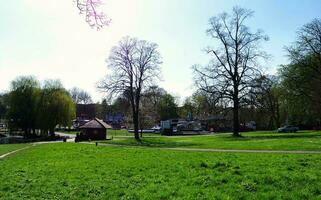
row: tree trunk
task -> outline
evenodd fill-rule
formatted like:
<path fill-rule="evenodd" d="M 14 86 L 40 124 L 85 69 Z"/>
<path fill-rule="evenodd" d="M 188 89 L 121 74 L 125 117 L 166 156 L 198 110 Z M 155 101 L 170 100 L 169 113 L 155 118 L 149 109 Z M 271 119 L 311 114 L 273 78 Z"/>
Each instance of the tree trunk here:
<path fill-rule="evenodd" d="M 233 136 L 240 136 L 239 131 L 239 103 L 237 99 L 234 99 L 233 106 Z"/>
<path fill-rule="evenodd" d="M 136 140 L 140 140 L 139 133 L 139 127 L 138 114 L 136 111 L 134 114 L 133 112 L 133 116 L 134 130 L 134 135 Z"/>
<path fill-rule="evenodd" d="M 276 110 L 276 125 L 277 127 L 275 128 L 279 128 L 280 126 L 280 115 L 279 104 L 277 101 Z"/>
<path fill-rule="evenodd" d="M 49 133 L 50 137 L 54 137 L 55 136 L 55 132 L 54 129 L 56 128 L 50 128 Z"/>

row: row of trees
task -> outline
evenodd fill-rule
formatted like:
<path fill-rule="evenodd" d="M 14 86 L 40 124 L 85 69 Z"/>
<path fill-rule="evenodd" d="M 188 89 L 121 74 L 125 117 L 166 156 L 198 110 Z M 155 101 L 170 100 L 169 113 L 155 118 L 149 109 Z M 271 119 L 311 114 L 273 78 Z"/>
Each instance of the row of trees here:
<path fill-rule="evenodd" d="M 113 107 L 129 108 L 134 126 L 135 138 L 139 139 L 139 127 L 142 127 L 147 115 L 162 119 L 192 113 L 200 118 L 220 113 L 232 113 L 234 135 L 239 136 L 240 121 L 247 119 L 246 115 L 250 113 L 258 121 L 265 122 L 267 127 L 279 127 L 283 122 L 311 126 L 320 126 L 321 118 L 321 19 L 316 19 L 301 28 L 295 43 L 287 48 L 290 64 L 281 66 L 277 76 L 263 75 L 260 69 L 261 61 L 269 58 L 268 54 L 262 50 L 261 43 L 269 39 L 261 30 L 254 32 L 246 25 L 247 20 L 254 15 L 251 10 L 234 7 L 231 14 L 223 13 L 210 19 L 207 34 L 213 39 L 215 46 L 207 47 L 206 51 L 212 58 L 207 66 L 193 65 L 195 84 L 198 89 L 194 95 L 186 100 L 182 109 L 178 109 L 174 98 L 163 90 L 154 86 L 159 77 L 162 61 L 157 44 L 134 38 L 126 37 L 113 47 L 107 62 L 112 72 L 98 84 L 98 88 L 108 94 L 109 100 L 114 101 Z M 0 115 L 6 112 L 11 126 L 22 127 L 26 135 L 34 133 L 36 129 L 41 129 L 43 133 L 52 132 L 57 124 L 65 125 L 74 115 L 74 103 L 91 103 L 92 101 L 88 93 L 76 88 L 70 90 L 71 96 L 58 81 L 47 81 L 41 88 L 38 81 L 31 77 L 22 77 L 12 82 L 11 92 L 0 97 Z M 91 1 L 77 1 L 78 8 L 92 17 L 91 11 L 86 9 Z M 97 17 L 95 23 L 102 19 Z M 102 102 L 107 105 L 107 101 Z"/>
<path fill-rule="evenodd" d="M 138 125 L 138 129 L 150 128 L 156 124 L 161 120 L 165 120 L 173 118 L 177 118 L 179 115 L 179 110 L 178 103 L 176 98 L 165 91 L 164 89 L 157 86 L 151 86 L 142 91 L 141 95 L 140 106 L 139 104 L 140 110 L 138 118 L 139 123 Z M 116 97 L 111 103 L 105 99 L 100 103 L 96 103 L 96 111 L 97 116 L 101 118 L 105 118 L 106 114 L 115 114 L 120 113 L 124 114 L 127 118 L 128 124 L 133 124 L 133 119 L 131 105 L 130 100 L 127 95 L 128 93 L 126 90 L 125 92 Z"/>
<path fill-rule="evenodd" d="M 226 13 L 210 19 L 210 28 L 206 31 L 219 44 L 214 48 L 208 48 L 207 52 L 213 54 L 213 58 L 210 64 L 206 67 L 194 66 L 196 82 L 200 90 L 214 97 L 214 99 L 221 99 L 225 102 L 232 105 L 233 111 L 233 131 L 235 136 L 239 135 L 239 109 L 242 105 L 246 95 L 249 93 L 253 81 L 259 73 L 257 66 L 259 58 L 266 58 L 266 54 L 260 50 L 259 45 L 261 41 L 267 40 L 267 38 L 260 30 L 253 34 L 245 24 L 246 20 L 253 15 L 253 11 L 235 7 L 231 16 Z M 116 46 L 112 50 L 108 60 L 108 64 L 112 73 L 103 80 L 99 86 L 99 88 L 107 92 L 110 96 L 121 93 L 127 92 L 128 97 L 132 110 L 135 135 L 135 139 L 139 139 L 138 131 L 140 107 L 142 89 L 158 78 L 161 61 L 161 57 L 157 50 L 157 45 L 145 41 L 127 37 L 125 38 Z"/>
<path fill-rule="evenodd" d="M 246 25 L 247 20 L 253 16 L 253 11 L 234 6 L 231 14 L 223 13 L 210 19 L 207 34 L 213 39 L 215 46 L 206 48 L 206 52 L 212 57 L 207 66 L 193 65 L 195 84 L 198 89 L 196 93 L 185 101 L 183 108 L 175 112 L 182 115 L 190 112 L 195 114 L 200 118 L 220 113 L 232 113 L 233 129 L 234 136 L 239 136 L 240 120 L 249 118 L 245 116 L 251 113 L 253 120 L 260 121 L 266 129 L 278 127 L 283 123 L 290 123 L 304 125 L 320 125 L 321 113 L 320 109 L 321 105 L 320 93 L 321 89 L 321 66 L 320 62 L 321 42 L 321 21 L 317 19 L 306 25 L 298 32 L 298 38 L 294 45 L 287 48 L 291 63 L 280 67 L 279 74 L 274 76 L 262 74 L 260 63 L 269 58 L 268 54 L 262 50 L 261 44 L 269 39 L 260 29 L 254 32 Z M 134 38 L 126 37 L 113 48 L 107 62 L 112 72 L 105 79 L 100 82 L 98 88 L 105 92 L 111 97 L 122 95 L 128 99 L 132 114 L 135 133 L 135 138 L 139 139 L 138 129 L 143 113 L 148 110 L 148 106 L 142 106 L 144 102 L 144 92 L 159 78 L 161 58 L 156 44 Z M 172 111 L 161 108 L 158 112 L 170 113 Z M 163 99 L 165 105 L 168 99 L 172 103 L 171 96 Z M 152 97 L 146 97 L 145 101 L 152 103 Z M 152 109 L 158 110 L 154 105 Z"/>
<path fill-rule="evenodd" d="M 75 105 L 68 91 L 66 91 L 61 83 L 56 80 L 47 80 L 41 85 L 38 80 L 31 76 L 26 76 L 20 77 L 11 82 L 10 92 L 4 95 L 0 98 L 1 106 L 1 115 L 6 117 L 11 130 L 18 129 L 23 131 L 25 137 L 33 137 L 37 135 L 38 129 L 42 135 L 54 135 L 54 130 L 57 125 L 70 126 L 75 116 Z"/>
<path fill-rule="evenodd" d="M 283 89 L 284 101 L 284 105 L 286 108 L 289 120 L 295 123 L 310 125 L 321 125 L 321 19 L 316 19 L 311 22 L 303 26 L 297 33 L 297 39 L 292 46 L 287 47 L 288 54 L 291 61 L 291 63 L 287 65 L 281 66 L 280 70 L 281 86 Z"/>
<path fill-rule="evenodd" d="M 254 33 L 245 25 L 246 19 L 252 16 L 252 11 L 235 7 L 231 15 L 224 13 L 215 18 L 210 19 L 210 29 L 206 32 L 219 44 L 214 48 L 208 48 L 206 52 L 212 54 L 212 61 L 206 66 L 194 66 L 195 80 L 197 86 L 199 90 L 213 96 L 216 107 L 224 107 L 227 111 L 230 107 L 233 112 L 233 131 L 235 136 L 239 136 L 239 119 L 243 117 L 242 115 L 251 113 L 253 120 L 265 122 L 265 128 L 274 128 L 278 127 L 282 124 L 293 124 L 308 128 L 316 127 L 320 127 L 321 117 L 321 97 L 320 93 L 321 89 L 321 23 L 320 19 L 316 19 L 306 25 L 298 31 L 298 37 L 294 44 L 286 48 L 291 62 L 289 65 L 280 66 L 279 71 L 277 75 L 264 75 L 260 69 L 259 61 L 268 58 L 267 54 L 260 49 L 260 42 L 269 39 L 260 30 Z"/>

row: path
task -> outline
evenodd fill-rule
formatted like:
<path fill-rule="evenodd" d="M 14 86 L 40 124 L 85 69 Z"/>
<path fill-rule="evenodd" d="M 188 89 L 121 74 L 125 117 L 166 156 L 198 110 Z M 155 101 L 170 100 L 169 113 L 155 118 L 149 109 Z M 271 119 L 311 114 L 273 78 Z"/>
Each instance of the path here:
<path fill-rule="evenodd" d="M 176 138 L 193 137 L 209 137 L 225 135 L 232 135 L 232 133 L 210 133 L 206 134 L 192 134 L 178 135 L 174 135 L 170 136 L 157 134 L 153 135 L 149 134 L 150 135 L 144 135 L 144 133 L 142 138 L 160 138 L 158 137 L 167 138 Z M 134 135 L 115 135 L 113 136 L 112 132 L 109 132 L 111 137 L 120 138 L 133 138 Z"/>
<path fill-rule="evenodd" d="M 250 150 L 230 149 L 215 149 L 195 148 L 185 148 L 179 147 L 175 148 L 167 147 L 160 147 L 140 146 L 120 145 L 114 144 L 98 143 L 99 146 L 104 146 L 119 147 L 132 148 L 161 149 L 170 150 L 185 151 L 189 151 L 208 152 L 217 152 L 240 153 L 265 153 L 284 154 L 321 154 L 321 151 L 315 151 L 295 150 Z M 94 143 L 86 142 L 87 145 L 88 144 L 96 144 Z M 86 143 L 85 142 L 81 142 L 84 143 Z"/>
<path fill-rule="evenodd" d="M 127 148 L 131 148 L 152 149 L 162 149 L 166 150 L 183 151 L 205 152 L 211 152 L 232 153 L 263 153 L 284 154 L 321 154 L 321 151 L 315 151 L 295 150 L 250 150 L 230 149 L 216 149 L 196 148 L 185 148 L 179 147 L 175 148 L 167 147 L 158 147 L 140 146 L 120 145 L 114 144 L 98 143 L 96 144 L 100 146 L 120 147 Z M 38 144 L 45 144 L 61 142 L 63 141 L 51 141 L 49 142 L 41 142 L 33 143 L 33 145 L 32 145 L 15 150 L 2 155 L 0 155 L 0 159 L 3 159 L 8 156 L 15 153 L 29 148 Z M 79 142 L 82 144 L 89 144 L 94 145 L 97 143 L 90 142 Z"/>
<path fill-rule="evenodd" d="M 32 146 L 28 146 L 24 147 L 20 149 L 15 150 L 2 155 L 0 155 L 0 159 L 2 159 L 10 155 L 23 150 L 30 148 Z M 33 146 L 36 144 L 32 145 Z"/>
<path fill-rule="evenodd" d="M 72 134 L 57 132 L 55 132 L 55 134 L 60 136 L 63 137 L 67 137 L 67 139 L 68 137 L 67 142 L 74 142 L 76 137 L 76 135 Z"/>
<path fill-rule="evenodd" d="M 30 143 L 30 145 L 16 150 L 12 151 L 2 155 L 0 155 L 0 160 L 5 158 L 12 154 L 16 153 L 23 150 L 28 149 L 37 145 L 42 144 L 58 143 L 60 143 L 63 141 L 42 141 L 44 142 L 40 142 Z"/>

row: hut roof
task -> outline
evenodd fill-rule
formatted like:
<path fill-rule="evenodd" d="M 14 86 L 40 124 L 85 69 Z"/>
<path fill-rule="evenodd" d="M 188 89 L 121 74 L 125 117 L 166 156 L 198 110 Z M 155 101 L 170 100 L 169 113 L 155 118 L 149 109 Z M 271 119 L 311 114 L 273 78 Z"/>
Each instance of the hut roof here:
<path fill-rule="evenodd" d="M 79 127 L 81 129 L 96 129 L 107 128 L 105 129 L 109 128 L 113 128 L 112 127 L 101 120 L 97 118 L 96 118 L 92 120 Z"/>

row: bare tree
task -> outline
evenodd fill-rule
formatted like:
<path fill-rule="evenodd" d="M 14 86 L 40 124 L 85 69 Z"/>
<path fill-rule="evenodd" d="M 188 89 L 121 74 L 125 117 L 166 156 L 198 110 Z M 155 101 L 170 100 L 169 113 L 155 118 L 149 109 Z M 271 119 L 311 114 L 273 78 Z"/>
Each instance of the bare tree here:
<path fill-rule="evenodd" d="M 309 23 L 305 24 L 298 32 L 297 39 L 294 44 L 286 48 L 289 56 L 293 64 L 304 64 L 307 68 L 313 72 L 311 78 L 317 82 L 314 84 L 319 86 L 318 91 L 321 87 L 321 19 L 314 19 Z"/>
<path fill-rule="evenodd" d="M 308 56 L 314 56 L 319 62 L 320 65 L 321 61 L 321 19 L 314 19 L 309 23 L 305 24 L 297 33 L 298 34 L 296 42 L 292 45 L 286 48 L 292 61 L 296 62 L 300 62 L 300 61 L 305 59 Z M 321 69 L 318 69 L 319 66 L 312 66 L 317 73 L 321 73 L 320 71 Z"/>
<path fill-rule="evenodd" d="M 92 99 L 89 93 L 79 88 L 75 87 L 70 90 L 70 94 L 73 100 L 76 104 L 88 104 L 93 103 Z"/>
<path fill-rule="evenodd" d="M 135 139 L 139 139 L 139 119 L 141 95 L 143 89 L 152 84 L 159 77 L 160 71 L 161 57 L 157 49 L 158 45 L 154 43 L 150 43 L 143 40 L 139 40 L 135 38 L 125 37 L 120 41 L 118 45 L 112 48 L 111 53 L 107 61 L 108 64 L 111 70 L 111 74 L 107 75 L 107 77 L 98 84 L 98 88 L 106 92 L 111 98 L 117 96 L 126 92 L 131 105 L 134 127 Z"/>
<path fill-rule="evenodd" d="M 86 22 L 91 26 L 89 27 L 95 28 L 98 30 L 104 27 L 109 25 L 111 21 L 111 19 L 107 17 L 104 13 L 98 10 L 99 7 L 103 4 L 102 0 L 75 0 L 78 8 L 80 12 L 80 14 L 84 14 L 86 19 Z"/>
<path fill-rule="evenodd" d="M 213 58 L 209 65 L 204 67 L 195 65 L 193 67 L 195 74 L 195 81 L 198 88 L 219 98 L 229 102 L 233 109 L 233 136 L 239 136 L 239 109 L 242 104 L 242 101 L 250 89 L 252 80 L 259 75 L 258 64 L 260 58 L 266 58 L 266 53 L 260 50 L 260 42 L 269 39 L 260 29 L 256 33 L 252 33 L 245 23 L 248 18 L 252 17 L 253 11 L 237 7 L 234 7 L 231 15 L 224 13 L 210 19 L 210 27 L 207 31 L 207 34 L 214 39 L 216 48 L 208 47 L 206 50 L 207 54 L 212 54 Z"/>
<path fill-rule="evenodd" d="M 248 98 L 249 102 L 250 105 L 254 106 L 261 111 L 268 113 L 269 117 L 269 127 L 267 128 L 271 128 L 271 129 L 280 127 L 280 106 L 281 102 L 280 98 L 281 94 L 279 84 L 280 86 L 280 82 L 279 77 L 271 75 L 263 75 L 259 77 L 257 77 L 257 79 L 253 81 L 254 87 L 252 87 L 250 92 L 247 98 Z"/>

